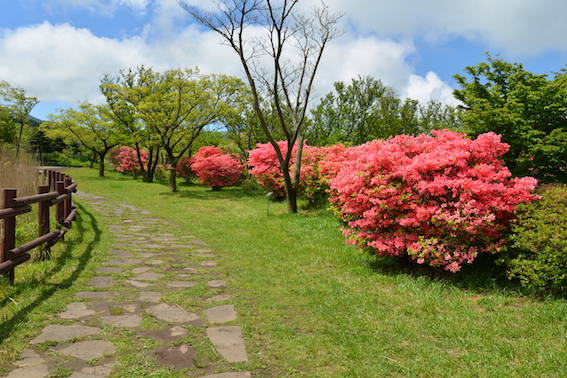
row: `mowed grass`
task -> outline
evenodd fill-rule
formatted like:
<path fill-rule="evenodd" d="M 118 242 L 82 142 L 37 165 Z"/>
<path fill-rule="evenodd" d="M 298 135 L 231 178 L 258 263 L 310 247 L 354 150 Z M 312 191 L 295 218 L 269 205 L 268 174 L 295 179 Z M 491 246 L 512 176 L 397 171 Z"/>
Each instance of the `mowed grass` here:
<path fill-rule="evenodd" d="M 10 286 L 6 277 L 0 277 L 0 372 L 1 376 L 13 369 L 12 363 L 28 345 L 29 340 L 39 334 L 44 326 L 53 321 L 57 313 L 63 310 L 68 303 L 74 300 L 74 293 L 88 286 L 88 279 L 93 276 L 95 267 L 108 253 L 111 235 L 107 232 L 97 215 L 90 210 L 88 206 L 79 201 L 75 201 L 78 211 L 78 216 L 71 229 L 65 236 L 65 241 L 57 244 L 52 248 L 52 259 L 45 261 L 29 261 L 17 267 L 15 271 L 15 286 Z M 25 224 L 26 239 L 33 239 L 31 232 L 37 230 L 37 223 Z M 38 249 L 32 251 L 32 258 L 37 257 Z M 19 222 L 26 217 L 18 217 Z"/>
<path fill-rule="evenodd" d="M 79 169 L 72 172 L 81 189 L 146 209 L 182 226 L 188 232 L 208 242 L 216 251 L 228 278 L 251 358 L 250 367 L 256 376 L 341 376 L 364 377 L 400 376 L 562 376 L 567 365 L 566 336 L 567 301 L 560 299 L 536 299 L 522 296 L 487 264 L 469 269 L 456 275 L 434 273 L 389 259 L 369 256 L 344 243 L 339 222 L 326 211 L 304 212 L 298 215 L 286 215 L 284 203 L 268 203 L 261 193 L 247 193 L 238 188 L 226 188 L 216 193 L 200 185 L 181 186 L 180 193 L 167 193 L 167 187 L 159 183 L 149 184 L 111 173 L 107 178 L 97 178 L 95 170 Z"/>

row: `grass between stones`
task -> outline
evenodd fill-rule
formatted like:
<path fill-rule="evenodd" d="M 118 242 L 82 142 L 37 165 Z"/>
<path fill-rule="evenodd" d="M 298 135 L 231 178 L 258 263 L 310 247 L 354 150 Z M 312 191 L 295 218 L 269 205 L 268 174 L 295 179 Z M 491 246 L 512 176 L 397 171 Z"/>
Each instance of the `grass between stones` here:
<path fill-rule="evenodd" d="M 253 375 L 352 376 L 377 377 L 393 375 L 450 376 L 560 376 L 567 361 L 565 346 L 567 301 L 558 299 L 538 300 L 522 296 L 487 264 L 482 263 L 451 276 L 437 274 L 389 259 L 367 256 L 344 243 L 338 221 L 325 211 L 304 212 L 298 215 L 286 215 L 284 204 L 271 203 L 269 209 L 263 195 L 230 188 L 215 192 L 199 185 L 182 186 L 179 193 L 171 194 L 164 185 L 144 183 L 112 174 L 105 178 L 97 178 L 95 170 L 80 169 L 72 171 L 82 190 L 145 209 L 181 226 L 183 230 L 207 242 L 217 256 L 218 266 L 209 269 L 223 271 L 229 285 L 223 293 L 230 294 L 243 332 L 250 360 L 245 366 Z M 127 354 L 117 362 L 123 373 L 139 376 L 154 368 L 141 365 L 137 353 L 128 353 L 128 330 L 114 340 L 120 353 Z M 184 290 L 172 290 L 166 294 L 167 302 L 177 303 L 190 310 L 207 290 L 202 282 L 186 296 Z M 2 356 L 10 357 L 23 348 L 22 339 L 38 333 L 25 327 L 2 344 Z M 60 300 L 35 310 L 40 320 L 16 320 L 37 329 L 45 318 L 65 307 L 65 295 L 60 293 Z M 107 246 L 108 233 L 102 231 L 99 249 Z M 154 347 L 154 343 L 145 339 L 139 344 L 141 349 Z M 195 350 L 205 354 L 210 346 L 200 344 Z M 143 328 L 152 329 L 152 320 L 146 317 Z M 25 298 L 28 293 L 22 291 L 18 296 Z"/>

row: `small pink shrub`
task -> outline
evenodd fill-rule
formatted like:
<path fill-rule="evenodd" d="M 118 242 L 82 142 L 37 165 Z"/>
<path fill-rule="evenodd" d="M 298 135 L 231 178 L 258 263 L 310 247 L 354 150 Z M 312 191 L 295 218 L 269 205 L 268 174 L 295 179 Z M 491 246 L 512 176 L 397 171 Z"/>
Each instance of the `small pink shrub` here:
<path fill-rule="evenodd" d="M 518 204 L 530 202 L 536 198 L 531 192 L 538 181 L 530 177 L 511 179 L 509 171 L 499 159 L 510 147 L 501 141 L 499 136 L 493 133 L 482 134 L 475 140 L 468 139 L 462 134 L 446 130 L 432 131 L 432 136 L 420 135 L 416 137 L 402 135 L 383 141 L 373 141 L 348 150 L 348 158 L 335 156 L 321 167 L 330 176 L 337 174 L 330 181 L 330 199 L 338 216 L 346 223 L 343 232 L 352 244 L 378 255 L 406 256 L 420 264 L 427 264 L 455 272 L 464 264 L 471 264 L 479 253 L 494 253 L 499 251 L 504 242 L 503 236 Z M 336 150 L 340 154 L 340 147 L 335 146 Z"/>
<path fill-rule="evenodd" d="M 250 168 L 249 172 L 257 181 L 260 186 L 273 192 L 275 196 L 282 199 L 286 197 L 284 180 L 283 175 L 280 169 L 280 164 L 273 146 L 269 143 L 265 144 L 258 144 L 254 150 L 249 151 L 249 155 L 248 164 Z M 281 140 L 278 145 L 283 155 L 287 154 L 287 142 Z M 290 165 L 290 172 L 294 172 L 291 167 L 295 164 L 296 147 L 293 147 Z"/>
<path fill-rule="evenodd" d="M 243 171 L 243 166 L 238 160 L 237 156 L 230 155 L 225 153 L 221 150 L 214 146 L 206 146 L 201 148 L 191 159 L 191 168 L 199 179 L 201 183 L 205 184 L 215 189 L 236 184 Z"/>
<path fill-rule="evenodd" d="M 122 173 L 138 172 L 140 169 L 140 167 L 136 150 L 128 146 L 123 146 L 119 148 L 111 151 L 110 154 L 111 166 L 115 167 L 116 170 Z M 142 150 L 140 152 L 142 162 L 145 166 L 148 160 L 148 155 L 146 151 Z"/>

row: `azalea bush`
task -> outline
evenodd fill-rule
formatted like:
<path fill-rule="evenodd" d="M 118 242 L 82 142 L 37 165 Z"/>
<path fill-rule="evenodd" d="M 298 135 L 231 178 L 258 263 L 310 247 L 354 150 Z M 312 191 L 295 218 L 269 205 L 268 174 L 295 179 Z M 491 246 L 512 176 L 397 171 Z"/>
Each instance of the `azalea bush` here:
<path fill-rule="evenodd" d="M 191 168 L 199 179 L 201 183 L 205 184 L 217 190 L 225 186 L 235 185 L 243 172 L 243 166 L 238 160 L 238 156 L 228 154 L 214 146 L 206 146 L 201 148 L 192 158 Z"/>
<path fill-rule="evenodd" d="M 472 141 L 463 134 L 444 130 L 432 131 L 432 136 L 423 135 L 415 136 L 400 135 L 384 141 L 374 141 L 348 150 L 349 158 L 341 162 L 335 178 L 330 179 L 330 199 L 337 214 L 345 224 L 343 232 L 351 243 L 376 255 L 406 256 L 420 264 L 427 264 L 456 273 L 463 264 L 471 264 L 480 253 L 494 253 L 500 251 L 504 243 L 504 237 L 517 205 L 537 199 L 531 192 L 538 182 L 532 177 L 513 178 L 500 159 L 510 146 L 501 142 L 500 136 L 493 133 L 482 134 Z"/>
<path fill-rule="evenodd" d="M 110 152 L 110 165 L 114 167 L 118 171 L 122 173 L 137 173 L 140 169 L 139 161 L 137 155 L 136 150 L 128 146 L 123 146 Z M 148 154 L 145 150 L 141 150 L 140 152 L 142 164 L 146 164 L 148 160 Z"/>

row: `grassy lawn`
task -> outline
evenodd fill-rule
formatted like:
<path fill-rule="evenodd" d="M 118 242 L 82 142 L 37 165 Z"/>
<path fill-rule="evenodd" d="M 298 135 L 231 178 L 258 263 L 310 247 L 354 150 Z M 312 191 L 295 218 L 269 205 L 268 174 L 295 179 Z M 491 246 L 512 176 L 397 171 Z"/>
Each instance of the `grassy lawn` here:
<path fill-rule="evenodd" d="M 40 333 L 44 326 L 73 299 L 73 294 L 85 286 L 94 273 L 94 268 L 107 252 L 110 244 L 110 235 L 95 213 L 79 201 L 75 201 L 79 211 L 77 219 L 73 224 L 71 231 L 66 234 L 65 241 L 57 244 L 52 250 L 53 259 L 46 261 L 28 262 L 16 268 L 16 284 L 11 287 L 5 277 L 0 277 L 0 376 L 10 371 L 10 365 L 24 348 L 28 347 L 28 340 Z M 32 222 L 19 230 L 29 235 L 37 229 L 37 223 Z M 18 217 L 19 222 L 24 217 Z"/>
<path fill-rule="evenodd" d="M 81 190 L 97 194 L 146 209 L 182 226 L 187 232 L 205 240 L 217 251 L 221 264 L 225 268 L 252 360 L 250 364 L 253 374 L 261 376 L 415 376 L 560 376 L 567 363 L 567 353 L 565 348 L 567 301 L 555 299 L 538 300 L 521 296 L 496 273 L 484 266 L 472 268 L 451 277 L 435 274 L 425 269 L 417 269 L 390 259 L 367 256 L 344 243 L 338 221 L 325 211 L 305 212 L 299 215 L 285 215 L 285 204 L 271 203 L 268 210 L 266 199 L 259 193 L 247 193 L 236 187 L 215 192 L 199 185 L 181 186 L 180 193 L 170 194 L 162 183 L 147 184 L 110 173 L 107 178 L 97 178 L 95 170 L 79 169 L 72 172 Z"/>

